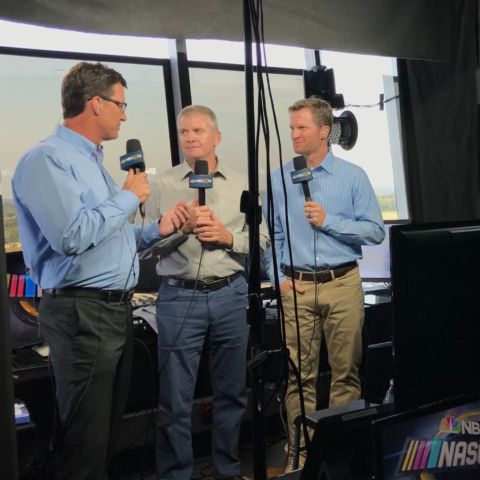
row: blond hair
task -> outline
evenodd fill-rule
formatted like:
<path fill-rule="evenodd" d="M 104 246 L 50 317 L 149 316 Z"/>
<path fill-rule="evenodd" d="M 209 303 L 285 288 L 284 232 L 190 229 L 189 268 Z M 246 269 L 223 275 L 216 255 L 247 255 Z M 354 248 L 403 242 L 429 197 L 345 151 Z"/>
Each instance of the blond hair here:
<path fill-rule="evenodd" d="M 333 114 L 332 109 L 329 103 L 323 99 L 317 98 L 306 98 L 308 99 L 303 99 L 296 102 L 288 109 L 289 113 L 303 109 L 308 109 L 311 111 L 314 122 L 319 126 L 328 126 L 331 128 L 333 124 Z"/>

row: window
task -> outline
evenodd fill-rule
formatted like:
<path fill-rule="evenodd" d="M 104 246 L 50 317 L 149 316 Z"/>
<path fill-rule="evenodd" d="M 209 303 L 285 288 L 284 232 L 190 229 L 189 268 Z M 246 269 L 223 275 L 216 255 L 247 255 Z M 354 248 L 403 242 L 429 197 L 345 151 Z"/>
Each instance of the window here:
<path fill-rule="evenodd" d="M 18 249 L 18 236 L 11 189 L 11 179 L 20 156 L 37 141 L 51 133 L 57 124 L 62 122 L 60 88 L 63 75 L 78 61 L 54 58 L 41 58 L 6 55 L 0 55 L 1 72 L 0 77 L 0 89 L 3 95 L 3 100 L 0 104 L 0 125 L 4 138 L 9 140 L 3 143 L 0 183 L 0 193 L 3 197 L 5 234 L 7 248 Z M 119 169 L 119 158 L 125 151 L 126 139 L 138 138 L 141 142 L 149 172 L 153 176 L 171 165 L 171 157 L 164 76 L 164 68 L 161 64 L 155 65 L 119 63 L 105 61 L 104 63 L 122 73 L 127 82 L 126 98 L 128 103 L 127 121 L 122 124 L 119 138 L 111 142 L 105 142 L 105 166 L 119 186 L 123 184 L 125 173 Z"/>
<path fill-rule="evenodd" d="M 248 171 L 246 119 L 245 74 L 243 68 L 245 59 L 243 43 L 238 42 L 207 40 L 186 40 L 187 56 L 192 65 L 189 69 L 193 103 L 203 104 L 212 108 L 216 113 L 223 136 L 222 141 L 217 151 L 221 159 L 233 168 L 246 175 Z M 283 161 L 291 159 L 293 152 L 288 132 L 281 131 L 283 126 L 288 125 L 288 106 L 304 95 L 302 71 L 306 68 L 304 48 L 279 46 L 265 44 L 266 58 L 262 61 L 269 66 L 269 76 L 276 115 L 279 129 Z M 270 164 L 272 169 L 279 165 L 279 149 L 270 101 L 267 97 L 267 107 L 270 135 Z M 258 168 L 260 192 L 266 190 L 266 146 L 261 136 Z M 257 86 L 254 78 L 254 95 L 255 111 L 257 111 Z M 256 50 L 253 46 L 253 64 L 256 64 Z M 266 78 L 264 74 L 265 89 L 267 89 Z"/>
<path fill-rule="evenodd" d="M 245 61 L 244 50 L 244 44 L 240 42 L 209 40 L 186 40 L 188 60 L 193 61 L 197 61 L 244 65 Z M 266 44 L 265 47 L 268 67 L 281 67 L 297 69 L 305 69 L 305 50 L 302 48 Z M 256 50 L 253 46 L 253 63 L 256 64 Z M 262 63 L 265 64 L 265 59 Z"/>
<path fill-rule="evenodd" d="M 381 57 L 321 51 L 321 64 L 334 69 L 337 93 L 343 93 L 347 109 L 354 113 L 359 125 L 358 142 L 349 152 L 334 144 L 332 148 L 336 155 L 362 167 L 369 177 L 378 198 L 385 220 L 408 219 L 401 147 L 398 99 L 392 100 L 385 104 L 383 111 L 378 104 L 382 93 L 385 100 L 396 96 L 396 75 L 394 59 Z M 238 170 L 247 173 L 247 157 L 245 103 L 245 82 L 243 68 L 230 65 L 243 62 L 243 44 L 238 42 L 187 41 L 187 54 L 191 64 L 189 71 L 193 102 L 210 106 L 217 114 L 223 138 L 218 150 L 220 158 Z M 287 161 L 294 155 L 290 140 L 288 107 L 297 100 L 304 97 L 304 89 L 302 71 L 285 68 L 293 64 L 305 70 L 304 50 L 275 46 L 267 46 L 267 64 L 271 66 L 270 55 L 272 51 L 276 54 L 275 61 L 276 67 L 270 69 L 270 79 L 281 141 L 283 161 Z M 278 149 L 271 112 L 269 111 L 271 166 L 278 166 Z M 261 148 L 259 163 L 260 190 L 265 190 L 265 150 Z M 340 116 L 341 111 L 335 111 L 334 116 Z M 284 50 L 284 56 L 277 55 Z M 213 61 L 226 63 L 208 63 Z"/>
<path fill-rule="evenodd" d="M 121 55 L 135 57 L 163 59 L 168 58 L 168 40 L 161 38 L 96 34 L 49 28 L 0 20 L 0 46 L 20 48 L 32 48 L 52 51 L 77 52 L 96 54 Z"/>
<path fill-rule="evenodd" d="M 0 106 L 2 132 L 8 141 L 4 143 L 0 175 L 0 192 L 3 196 L 7 245 L 18 242 L 15 211 L 12 204 L 11 177 L 21 155 L 36 141 L 49 134 L 62 119 L 60 100 L 60 83 L 66 71 L 82 57 L 90 61 L 101 61 L 120 71 L 127 80 L 128 121 L 123 124 L 118 141 L 105 143 L 106 166 L 119 185 L 123 183 L 124 174 L 119 170 L 119 156 L 125 152 L 125 141 L 130 138 L 137 138 L 141 141 L 150 175 L 154 176 L 171 166 L 171 138 L 168 112 L 172 112 L 173 98 L 171 91 L 168 43 L 167 39 L 88 34 L 14 23 L 0 20 L 0 87 L 4 96 Z M 334 153 L 365 168 L 377 194 L 385 219 L 408 218 L 399 129 L 398 99 L 387 103 L 384 110 L 355 106 L 377 103 L 382 92 L 388 98 L 396 95 L 396 81 L 393 59 L 321 51 L 322 64 L 334 69 L 337 92 L 343 94 L 348 108 L 356 115 L 359 125 L 359 137 L 356 145 L 350 152 L 334 146 Z M 187 40 L 192 101 L 212 107 L 217 114 L 223 139 L 218 151 L 223 161 L 246 173 L 248 169 L 245 114 L 244 43 L 209 40 Z M 284 162 L 294 156 L 289 135 L 288 106 L 304 96 L 302 70 L 306 68 L 306 54 L 303 48 L 265 45 L 266 55 Z M 272 169 L 278 164 L 279 154 L 271 108 L 268 103 L 270 134 L 270 157 Z M 260 149 L 259 170 L 261 191 L 265 190 L 266 154 L 263 144 Z M 33 49 L 31 54 L 24 49 Z"/>
<path fill-rule="evenodd" d="M 193 103 L 208 105 L 215 111 L 223 137 L 217 151 L 220 159 L 236 170 L 246 175 L 248 171 L 245 101 L 245 89 L 244 72 L 218 69 L 196 68 L 190 68 L 190 78 Z M 303 96 L 303 77 L 298 73 L 289 75 L 285 74 L 271 73 L 270 78 L 274 101 L 274 105 L 279 125 L 281 138 L 282 154 L 284 160 L 292 158 L 293 152 L 288 132 L 288 106 Z M 271 111 L 269 107 L 270 144 L 271 168 L 277 167 L 279 163 L 279 150 Z M 259 161 L 260 190 L 265 190 L 266 158 L 265 149 L 262 142 Z M 287 132 L 283 131 L 286 124 Z"/>
<path fill-rule="evenodd" d="M 386 100 L 395 96 L 396 70 L 394 60 L 390 58 L 321 51 L 321 63 L 334 70 L 337 93 L 343 94 L 346 106 L 356 117 L 359 128 L 358 141 L 351 150 L 346 151 L 337 146 L 333 148 L 337 155 L 362 167 L 366 172 L 375 190 L 385 220 L 408 219 L 403 169 L 398 114 L 398 98 L 387 103 L 382 111 L 378 105 L 369 107 L 365 106 L 378 104 L 380 94 L 384 92 Z M 342 112 L 334 112 L 335 117 Z"/>

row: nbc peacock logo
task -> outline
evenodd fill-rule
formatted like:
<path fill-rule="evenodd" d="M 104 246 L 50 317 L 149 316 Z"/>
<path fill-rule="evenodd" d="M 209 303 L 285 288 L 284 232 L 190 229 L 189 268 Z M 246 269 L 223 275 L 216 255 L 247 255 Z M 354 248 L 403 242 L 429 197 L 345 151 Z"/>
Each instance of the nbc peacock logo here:
<path fill-rule="evenodd" d="M 450 415 L 444 417 L 440 422 L 438 433 L 439 435 L 458 434 L 462 431 L 462 426 L 461 422 L 457 420 L 454 416 Z"/>

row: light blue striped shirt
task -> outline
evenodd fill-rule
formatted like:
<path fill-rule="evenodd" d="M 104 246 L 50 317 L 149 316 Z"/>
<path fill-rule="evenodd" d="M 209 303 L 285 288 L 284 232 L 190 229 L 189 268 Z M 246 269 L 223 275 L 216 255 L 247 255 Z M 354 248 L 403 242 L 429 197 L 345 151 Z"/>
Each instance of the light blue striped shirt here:
<path fill-rule="evenodd" d="M 276 169 L 272 175 L 272 185 L 275 217 L 274 222 L 275 243 L 280 283 L 286 278 L 281 271 L 281 265 L 293 265 L 297 270 L 310 271 L 333 267 L 362 258 L 361 245 L 371 245 L 380 243 L 385 235 L 381 212 L 374 191 L 366 174 L 360 167 L 334 156 L 331 150 L 321 164 L 312 170 L 313 179 L 308 183 L 313 201 L 321 204 L 326 212 L 326 218 L 323 226 L 319 229 L 314 228 L 304 216 L 304 208 L 305 198 L 301 184 L 293 184 L 289 173 L 294 170 L 293 161 L 286 163 L 283 168 L 287 195 L 289 229 L 293 262 L 290 261 L 287 239 L 285 200 L 280 168 Z M 273 285 L 273 266 L 270 261 L 268 271 Z M 269 218 L 267 202 L 263 202 L 265 218 Z"/>
<path fill-rule="evenodd" d="M 82 136 L 60 124 L 51 135 L 38 143 L 23 156 L 18 165 L 12 180 L 13 194 L 19 221 L 19 231 L 25 263 L 30 268 L 32 279 L 44 289 L 73 286 L 113 290 L 131 289 L 138 281 L 138 259 L 136 253 L 136 242 L 140 236 L 140 226 L 128 224 L 128 218 L 139 206 L 138 198 L 131 192 L 119 189 L 103 166 L 103 149 Z M 157 221 L 142 230 L 142 247 L 159 239 Z"/>

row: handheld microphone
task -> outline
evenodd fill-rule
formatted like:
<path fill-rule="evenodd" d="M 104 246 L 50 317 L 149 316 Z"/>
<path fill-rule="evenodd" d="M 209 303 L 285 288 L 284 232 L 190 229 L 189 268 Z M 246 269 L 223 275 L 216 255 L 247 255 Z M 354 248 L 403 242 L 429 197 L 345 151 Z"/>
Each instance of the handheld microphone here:
<path fill-rule="evenodd" d="M 189 176 L 189 187 L 198 189 L 199 202 L 199 206 L 205 205 L 205 188 L 213 188 L 213 177 L 208 174 L 208 162 L 205 160 L 196 160 L 194 166 L 194 174 Z"/>
<path fill-rule="evenodd" d="M 145 171 L 145 164 L 143 156 L 143 151 L 139 139 L 129 139 L 126 143 L 126 153 L 120 157 L 120 164 L 121 170 L 127 171 L 130 169 L 134 169 L 136 173 Z"/>
<path fill-rule="evenodd" d="M 120 164 L 121 170 L 125 171 L 129 171 L 131 169 L 135 170 L 135 174 L 145 171 L 145 164 L 143 155 L 143 151 L 139 139 L 129 139 L 126 143 L 126 153 L 120 157 Z M 139 206 L 139 211 L 142 218 L 146 217 L 145 216 L 145 212 L 144 205 L 141 203 Z"/>
<path fill-rule="evenodd" d="M 298 156 L 293 158 L 293 163 L 295 170 L 291 172 L 292 182 L 295 183 L 301 183 L 305 197 L 305 201 L 312 201 L 312 199 L 309 188 L 308 183 L 313 177 L 311 169 L 307 165 L 306 160 L 304 156 Z"/>

